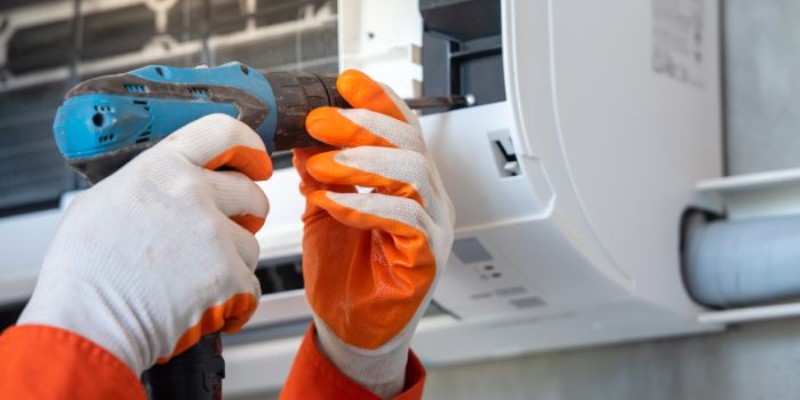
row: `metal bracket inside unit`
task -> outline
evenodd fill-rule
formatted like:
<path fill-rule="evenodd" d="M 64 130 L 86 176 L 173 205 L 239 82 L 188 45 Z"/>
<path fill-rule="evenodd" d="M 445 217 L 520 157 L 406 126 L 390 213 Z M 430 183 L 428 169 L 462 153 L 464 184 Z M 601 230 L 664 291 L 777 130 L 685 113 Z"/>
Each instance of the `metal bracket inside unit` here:
<path fill-rule="evenodd" d="M 423 96 L 464 95 L 472 94 L 478 106 L 502 101 L 506 99 L 502 58 L 501 11 L 500 0 L 420 0 L 419 7 L 424 23 L 422 54 L 423 76 L 422 88 Z M 425 114 L 446 111 L 441 109 L 425 110 Z"/>

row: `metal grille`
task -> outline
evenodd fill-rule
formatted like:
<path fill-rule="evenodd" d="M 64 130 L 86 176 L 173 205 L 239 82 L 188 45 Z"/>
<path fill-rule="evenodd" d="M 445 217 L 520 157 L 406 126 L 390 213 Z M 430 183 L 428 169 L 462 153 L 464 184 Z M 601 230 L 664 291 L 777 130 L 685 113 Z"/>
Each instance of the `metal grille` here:
<path fill-rule="evenodd" d="M 56 206 L 61 193 L 77 187 L 76 176 L 66 168 L 63 159 L 57 150 L 52 137 L 51 122 L 54 114 L 64 90 L 64 83 L 57 82 L 15 90 L 0 96 L 0 209 L 7 213 L 16 213 Z"/>
<path fill-rule="evenodd" d="M 164 64 L 177 66 L 216 65 L 231 61 L 240 61 L 253 67 L 289 70 L 303 69 L 312 72 L 338 72 L 338 51 L 335 0 L 178 0 L 169 9 L 159 9 L 165 2 L 148 2 L 144 0 L 105 0 L 101 2 L 80 2 L 81 18 L 75 18 L 76 2 L 68 1 L 23 1 L 4 3 L 0 10 L 0 56 L 0 216 L 56 206 L 62 192 L 85 187 L 86 183 L 66 167 L 52 137 L 52 118 L 67 89 L 80 81 L 95 76 L 126 71 L 148 64 Z"/>

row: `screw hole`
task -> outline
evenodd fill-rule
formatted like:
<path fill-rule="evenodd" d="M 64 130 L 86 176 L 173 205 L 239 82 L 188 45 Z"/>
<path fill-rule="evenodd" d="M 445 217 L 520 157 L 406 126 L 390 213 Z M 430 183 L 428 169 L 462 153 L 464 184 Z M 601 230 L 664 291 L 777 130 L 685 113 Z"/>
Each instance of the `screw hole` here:
<path fill-rule="evenodd" d="M 245 75 L 249 75 L 249 69 L 248 67 L 244 65 L 240 65 L 241 70 Z"/>
<path fill-rule="evenodd" d="M 157 67 L 156 66 L 155 71 L 159 76 L 163 77 L 164 75 L 163 69 L 161 67 Z"/>
<path fill-rule="evenodd" d="M 95 113 L 92 118 L 92 122 L 93 122 L 95 126 L 100 127 L 103 125 L 104 121 L 104 116 L 100 113 Z"/>

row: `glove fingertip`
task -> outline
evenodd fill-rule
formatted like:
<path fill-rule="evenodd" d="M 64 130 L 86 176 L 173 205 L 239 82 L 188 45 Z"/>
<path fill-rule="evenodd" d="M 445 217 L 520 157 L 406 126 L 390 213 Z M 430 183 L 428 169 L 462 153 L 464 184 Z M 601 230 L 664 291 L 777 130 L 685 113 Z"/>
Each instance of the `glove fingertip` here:
<path fill-rule="evenodd" d="M 230 217 L 233 221 L 244 228 L 250 232 L 254 234 L 262 228 L 266 221 L 266 219 L 255 215 L 249 214 L 244 214 L 240 215 L 235 215 Z"/>
<path fill-rule="evenodd" d="M 269 179 L 273 172 L 272 162 L 270 156 L 263 150 L 245 146 L 233 146 L 219 154 L 204 165 L 205 169 L 216 170 L 223 167 L 233 169 L 241 172 L 253 180 L 259 181 Z"/>
<path fill-rule="evenodd" d="M 401 121 L 407 122 L 406 117 L 390 95 L 386 93 L 382 85 L 362 72 L 357 70 L 346 70 L 337 79 L 337 89 L 344 99 L 354 108 L 362 108 L 381 113 L 389 116 Z"/>
<path fill-rule="evenodd" d="M 329 143 L 329 139 L 331 135 L 331 129 L 338 114 L 338 109 L 333 107 L 326 107 L 317 108 L 311 111 L 306 118 L 305 123 L 306 129 L 310 136 L 324 143 Z"/>
<path fill-rule="evenodd" d="M 354 69 L 348 69 L 341 73 L 337 79 L 336 84 L 337 89 L 339 92 L 353 107 L 358 107 L 349 100 L 352 98 L 356 98 L 363 84 L 377 84 L 377 82 L 373 81 L 369 76 L 362 72 Z"/>
<path fill-rule="evenodd" d="M 328 190 L 316 190 L 307 195 L 307 201 L 316 206 L 321 207 L 327 200 L 327 196 Z"/>
<path fill-rule="evenodd" d="M 307 160 L 306 167 L 309 174 L 313 177 L 317 179 L 328 175 L 327 171 L 335 162 L 333 158 L 338 151 L 331 151 L 329 152 L 319 153 L 312 156 Z"/>

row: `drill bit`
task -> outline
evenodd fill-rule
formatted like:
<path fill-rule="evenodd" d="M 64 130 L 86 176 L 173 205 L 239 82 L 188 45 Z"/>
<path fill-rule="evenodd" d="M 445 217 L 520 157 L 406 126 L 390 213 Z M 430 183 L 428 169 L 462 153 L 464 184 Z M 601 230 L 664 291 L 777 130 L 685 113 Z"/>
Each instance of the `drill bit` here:
<path fill-rule="evenodd" d="M 475 97 L 470 94 L 464 96 L 460 95 L 453 95 L 437 97 L 422 97 L 405 99 L 406 104 L 412 109 L 442 108 L 451 109 L 459 107 L 467 107 L 475 104 Z"/>

